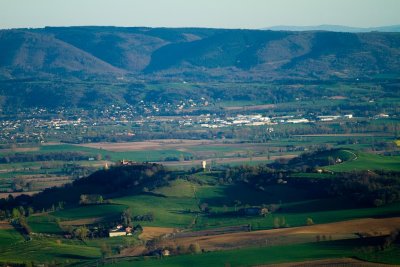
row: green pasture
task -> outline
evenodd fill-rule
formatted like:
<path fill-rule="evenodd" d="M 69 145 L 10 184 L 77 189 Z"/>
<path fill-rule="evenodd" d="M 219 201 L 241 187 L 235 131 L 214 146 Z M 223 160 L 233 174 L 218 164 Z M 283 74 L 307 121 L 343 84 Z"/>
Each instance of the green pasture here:
<path fill-rule="evenodd" d="M 103 218 L 107 217 L 109 218 L 117 216 L 118 217 L 127 207 L 123 205 L 111 204 L 105 204 L 103 205 L 90 205 L 67 209 L 62 210 L 51 213 L 52 216 L 59 218 L 63 221 L 70 220 L 75 220 L 93 218 L 97 218 L 101 217 Z"/>
<path fill-rule="evenodd" d="M 144 195 L 139 195 L 113 199 L 113 202 L 127 206 L 131 208 L 133 215 L 143 215 L 150 212 L 154 214 L 154 221 L 150 222 L 136 222 L 145 226 L 152 226 L 184 228 L 190 226 L 195 216 L 193 212 L 198 210 L 197 203 L 193 197 L 166 197 L 148 194 Z"/>
<path fill-rule="evenodd" d="M 368 248 L 363 250 L 361 249 L 359 253 L 357 253 L 357 257 L 361 259 L 366 261 L 382 263 L 396 265 L 397 267 L 400 263 L 400 245 L 398 244 L 396 245 L 391 246 L 393 247 L 388 248 L 383 251 L 369 251 L 368 250 Z M 367 251 L 369 252 L 364 252 L 362 251 Z"/>
<path fill-rule="evenodd" d="M 256 190 L 245 184 L 235 184 L 231 185 L 200 186 L 196 186 L 196 193 L 201 203 L 207 203 L 213 206 L 218 206 L 222 207 L 224 205 L 232 207 L 235 201 L 240 201 L 240 206 L 251 205 L 260 205 L 265 204 L 293 202 L 300 201 L 308 199 L 307 192 L 302 189 L 296 189 L 283 185 L 273 185 L 264 188 L 264 191 Z"/>
<path fill-rule="evenodd" d="M 32 232 L 36 233 L 57 234 L 62 234 L 62 230 L 61 229 L 58 225 L 54 216 L 44 215 L 40 215 L 36 216 L 28 216 L 27 221 L 32 231 Z"/>
<path fill-rule="evenodd" d="M 176 179 L 178 180 L 171 181 L 169 185 L 164 187 L 158 188 L 152 192 L 163 195 L 167 197 L 188 198 L 193 198 L 194 196 L 195 188 L 195 184 L 193 184 L 185 180 L 180 179 Z"/>
<path fill-rule="evenodd" d="M 141 162 L 150 161 L 162 161 L 169 157 L 174 157 L 179 159 L 182 156 L 191 156 L 189 153 L 176 150 L 160 150 L 138 151 L 116 152 L 110 151 L 99 148 L 90 148 L 81 146 L 71 145 L 51 145 L 47 146 L 42 146 L 40 150 L 42 152 L 83 152 L 89 155 L 93 156 L 97 155 L 101 155 L 103 159 L 108 158 L 113 161 L 124 160 L 122 159 Z"/>
<path fill-rule="evenodd" d="M 0 229 L 0 254 L 3 248 L 8 245 L 24 241 L 24 239 L 21 235 L 21 234 L 17 232 L 14 228 L 10 228 L 12 229 Z M 1 256 L 0 258 L 1 260 Z"/>
<path fill-rule="evenodd" d="M 357 158 L 337 165 L 324 167 L 325 169 L 336 172 L 347 172 L 365 170 L 377 170 L 396 171 L 400 171 L 400 156 L 386 156 L 361 152 L 357 152 Z"/>
<path fill-rule="evenodd" d="M 45 237 L 35 237 L 29 241 L 19 242 L 0 247 L 0 262 L 27 263 L 35 262 L 36 263 L 47 263 L 53 265 L 67 265 L 75 262 L 79 262 L 97 259 L 101 256 L 99 248 L 86 246 L 83 242 L 75 242 L 76 244 L 63 240 Z"/>

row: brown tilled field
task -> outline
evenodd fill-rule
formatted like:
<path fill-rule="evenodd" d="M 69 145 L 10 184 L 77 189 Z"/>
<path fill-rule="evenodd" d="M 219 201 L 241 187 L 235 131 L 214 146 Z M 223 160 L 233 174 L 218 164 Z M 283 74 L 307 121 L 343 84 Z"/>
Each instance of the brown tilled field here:
<path fill-rule="evenodd" d="M 167 139 L 164 140 L 157 140 L 138 142 L 109 143 L 96 143 L 80 144 L 77 146 L 82 146 L 92 148 L 102 149 L 115 152 L 131 151 L 150 150 L 176 149 L 178 149 L 185 147 L 189 147 L 194 146 L 215 144 L 219 142 L 208 140 L 189 140 Z"/>
<path fill-rule="evenodd" d="M 160 227 L 149 227 L 145 226 L 144 228 L 143 226 L 143 231 L 139 238 L 143 240 L 150 240 L 155 238 L 166 234 L 170 234 L 178 231 L 178 230 L 174 228 Z"/>
<path fill-rule="evenodd" d="M 13 229 L 12 225 L 7 221 L 0 221 L 0 230 L 2 230 Z"/>

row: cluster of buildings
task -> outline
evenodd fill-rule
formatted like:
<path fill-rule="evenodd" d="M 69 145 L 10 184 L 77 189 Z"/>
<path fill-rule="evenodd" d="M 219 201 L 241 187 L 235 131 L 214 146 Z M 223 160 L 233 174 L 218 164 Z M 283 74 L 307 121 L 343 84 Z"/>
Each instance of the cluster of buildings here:
<path fill-rule="evenodd" d="M 353 114 L 339 115 L 329 115 L 317 116 L 313 114 L 299 115 L 291 115 L 272 117 L 259 114 L 245 114 L 227 115 L 220 110 L 215 114 L 207 114 L 204 108 L 210 105 L 205 98 L 196 100 L 190 99 L 178 101 L 174 103 L 160 103 L 141 101 L 134 105 L 127 104 L 123 106 L 112 104 L 101 109 L 86 110 L 61 108 L 53 110 L 40 108 L 22 112 L 14 119 L 7 117 L 0 121 L 0 142 L 4 143 L 13 142 L 44 142 L 50 139 L 64 139 L 60 137 L 69 137 L 78 136 L 77 142 L 90 142 L 88 132 L 96 133 L 96 127 L 100 127 L 107 132 L 103 131 L 104 135 L 110 134 L 117 137 L 129 138 L 135 135 L 135 128 L 141 128 L 148 125 L 151 130 L 164 127 L 195 128 L 218 128 L 234 126 L 259 126 L 279 124 L 299 124 L 319 121 L 324 122 L 353 119 Z M 379 113 L 372 118 L 383 119 L 389 118 L 389 114 Z M 271 126 L 268 131 L 274 131 Z M 132 126 L 131 130 L 125 126 Z M 195 115 L 189 115 L 192 111 Z"/>
<path fill-rule="evenodd" d="M 129 227 L 122 227 L 124 226 L 120 224 L 113 228 L 109 231 L 109 237 L 126 236 L 132 235 L 134 231 L 133 227 L 127 226 Z"/>
<path fill-rule="evenodd" d="M 181 120 L 180 124 L 184 126 L 192 126 L 198 124 L 202 127 L 207 128 L 217 128 L 231 126 L 258 126 L 267 125 L 286 124 L 290 124 L 309 123 L 319 121 L 325 122 L 338 120 L 343 119 L 349 120 L 353 118 L 353 114 L 339 115 L 314 116 L 298 117 L 294 116 L 296 115 L 291 115 L 275 117 L 267 117 L 260 114 L 256 114 L 244 115 L 239 114 L 235 116 L 227 117 L 223 119 L 215 116 L 207 115 L 199 116 L 198 122 L 192 119 L 185 120 Z M 273 128 L 270 128 L 270 131 L 273 131 Z"/>
<path fill-rule="evenodd" d="M 225 119 L 219 118 L 215 118 L 211 119 L 209 115 L 199 121 L 201 127 L 208 128 L 215 128 L 231 126 L 257 126 L 268 125 L 272 124 L 271 120 L 269 117 L 265 117 L 259 114 L 243 115 L 239 115 L 223 118 Z"/>

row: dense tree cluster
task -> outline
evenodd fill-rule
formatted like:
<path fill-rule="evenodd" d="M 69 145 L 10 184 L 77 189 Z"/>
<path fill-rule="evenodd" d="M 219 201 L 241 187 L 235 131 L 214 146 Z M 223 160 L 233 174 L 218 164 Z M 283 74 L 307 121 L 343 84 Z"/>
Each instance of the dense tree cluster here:
<path fill-rule="evenodd" d="M 166 185 L 171 177 L 175 173 L 166 171 L 163 166 L 156 164 L 133 164 L 135 165 L 113 167 L 107 170 L 100 170 L 87 177 L 76 180 L 72 183 L 58 188 L 49 188 L 38 194 L 33 196 L 22 195 L 16 198 L 0 199 L 0 210 L 10 210 L 14 207 L 22 205 L 26 205 L 31 206 L 36 209 L 48 209 L 60 202 L 65 202 L 66 205 L 78 205 L 80 201 L 84 204 L 95 201 L 99 203 L 102 197 L 107 198 L 120 195 L 135 194 L 151 190 L 162 185 Z"/>
<path fill-rule="evenodd" d="M 84 205 L 97 204 L 101 204 L 106 203 L 101 195 L 95 194 L 82 194 L 80 197 L 79 204 Z"/>
<path fill-rule="evenodd" d="M 361 204 L 372 206 L 380 206 L 400 201 L 400 178 L 399 173 L 391 172 L 376 172 L 366 171 L 364 172 L 356 172 L 340 174 L 340 177 L 329 180 L 329 186 L 325 187 L 328 194 L 335 196 L 346 196 L 351 198 Z"/>

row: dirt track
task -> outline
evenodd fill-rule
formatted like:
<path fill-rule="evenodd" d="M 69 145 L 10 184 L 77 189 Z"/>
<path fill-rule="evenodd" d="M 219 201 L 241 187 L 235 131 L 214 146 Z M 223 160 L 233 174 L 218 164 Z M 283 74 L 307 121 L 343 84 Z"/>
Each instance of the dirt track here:
<path fill-rule="evenodd" d="M 143 240 L 150 240 L 154 238 L 162 235 L 174 233 L 178 230 L 174 228 L 158 227 L 143 227 L 143 231 L 141 235 L 138 237 Z"/>

